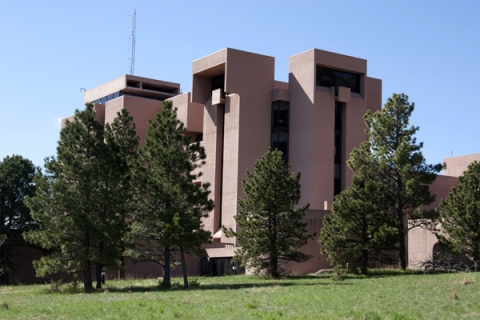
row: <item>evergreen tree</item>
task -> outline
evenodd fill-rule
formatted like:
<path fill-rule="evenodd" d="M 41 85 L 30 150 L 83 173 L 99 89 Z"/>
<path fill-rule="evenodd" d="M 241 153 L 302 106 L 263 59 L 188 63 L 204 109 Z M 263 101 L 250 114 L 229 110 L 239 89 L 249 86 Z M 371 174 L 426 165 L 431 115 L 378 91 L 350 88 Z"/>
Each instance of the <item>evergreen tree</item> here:
<path fill-rule="evenodd" d="M 180 253 L 183 261 L 183 253 L 198 253 L 202 244 L 210 241 L 210 233 L 202 229 L 201 219 L 208 216 L 208 212 L 213 209 L 213 202 L 208 199 L 208 184 L 200 186 L 193 183 L 202 174 L 193 172 L 203 164 L 206 157 L 204 149 L 199 143 L 192 143 L 191 138 L 185 135 L 186 127 L 177 117 L 171 101 L 165 101 L 161 112 L 157 114 L 154 120 L 150 121 L 144 146 L 139 149 L 139 157 L 135 164 L 135 174 L 137 213 L 135 219 L 134 232 L 137 240 L 137 255 L 148 257 L 162 266 L 163 270 L 163 286 L 169 288 L 171 283 L 170 272 L 172 261 L 172 256 L 176 253 Z M 184 279 L 187 288 L 186 274 L 184 271 Z M 182 269 L 186 270 L 184 263 Z"/>
<path fill-rule="evenodd" d="M 133 169 L 132 165 L 137 155 L 137 151 L 139 144 L 139 138 L 136 132 L 136 127 L 132 116 L 130 116 L 127 108 L 123 108 L 117 115 L 111 125 L 108 122 L 105 127 L 107 144 L 117 146 L 120 158 L 126 161 L 127 170 L 122 171 L 127 175 L 124 181 L 127 185 L 127 189 L 131 190 L 131 178 L 132 178 L 131 174 Z M 130 213 L 127 217 L 127 221 L 133 221 L 134 217 L 135 205 L 131 192 L 130 191 L 128 197 L 124 198 L 125 212 Z M 120 247 L 123 253 L 121 257 L 120 276 L 121 279 L 125 279 L 125 255 L 128 236 L 120 241 Z"/>
<path fill-rule="evenodd" d="M 396 229 L 398 247 L 391 249 L 398 250 L 401 269 L 405 270 L 407 265 L 406 248 L 406 236 L 409 230 L 417 226 L 428 227 L 431 221 L 435 216 L 434 212 L 425 210 L 424 206 L 431 204 L 436 197 L 429 192 L 428 186 L 436 179 L 436 175 L 442 168 L 442 164 L 432 165 L 427 164 L 421 152 L 424 143 L 417 143 L 415 135 L 419 128 L 409 125 L 409 120 L 414 108 L 414 104 L 408 102 L 408 96 L 401 94 L 394 94 L 387 102 L 383 109 L 372 114 L 368 112 L 363 116 L 367 127 L 368 141 L 362 143 L 359 149 L 354 149 L 349 160 L 349 166 L 356 173 L 368 172 L 372 171 L 382 184 L 383 190 L 389 195 L 388 199 L 389 213 Z"/>
<path fill-rule="evenodd" d="M 240 211 L 235 217 L 239 231 L 223 228 L 223 230 L 228 237 L 236 237 L 241 248 L 236 251 L 235 259 L 241 260 L 243 265 L 257 273 L 264 271 L 273 278 L 278 278 L 282 272 L 282 265 L 290 261 L 301 262 L 308 261 L 312 257 L 297 250 L 306 244 L 308 239 L 314 236 L 306 234 L 306 222 L 301 222 L 309 205 L 301 208 L 295 208 L 300 199 L 300 174 L 289 173 L 289 164 L 284 162 L 281 151 L 269 149 L 254 165 L 254 173 L 246 171 L 247 179 L 243 181 L 243 188 L 245 192 L 245 198 L 239 199 Z"/>
<path fill-rule="evenodd" d="M 464 172 L 463 176 L 458 177 L 460 182 L 457 188 L 453 187 L 451 192 L 445 199 L 441 201 L 439 213 L 440 213 L 440 221 L 443 232 L 436 234 L 442 244 L 446 245 L 455 252 L 469 256 L 473 260 L 474 266 L 476 271 L 480 270 L 480 162 L 475 161 L 468 166 L 468 170 Z"/>
<path fill-rule="evenodd" d="M 4 239 L 0 252 L 1 284 L 9 284 L 9 271 L 18 269 L 19 265 L 13 263 L 12 259 L 15 254 L 14 247 L 25 244 L 22 237 L 24 231 L 37 229 L 38 225 L 32 218 L 29 210 L 24 201 L 27 196 L 33 196 L 35 189 L 33 182 L 33 178 L 37 170 L 31 161 L 18 155 L 13 155 L 12 157 L 8 156 L 0 162 L 0 235 Z"/>
<path fill-rule="evenodd" d="M 119 243 L 128 230 L 126 218 L 131 191 L 129 181 L 127 161 L 120 152 L 121 147 L 115 141 L 116 132 L 109 129 L 106 135 L 104 128 L 95 117 L 93 106 L 87 105 L 85 110 L 81 111 L 76 110 L 74 120 L 66 123 L 60 134 L 60 140 L 57 149 L 57 158 L 46 158 L 45 174 L 37 174 L 34 180 L 37 187 L 37 194 L 28 200 L 28 204 L 32 211 L 32 216 L 42 225 L 40 230 L 26 234 L 26 239 L 54 252 L 43 257 L 34 263 L 38 275 L 43 276 L 60 271 L 83 274 L 84 287 L 86 291 L 92 289 L 91 268 L 96 266 L 97 288 L 101 288 L 101 273 L 104 267 L 118 267 L 122 251 Z"/>
<path fill-rule="evenodd" d="M 389 253 L 389 249 L 396 243 L 395 228 L 391 227 L 391 218 L 388 213 L 388 193 L 385 193 L 380 182 L 374 176 L 354 176 L 351 185 L 335 197 L 331 212 L 325 216 L 319 238 L 320 250 L 335 267 L 344 268 L 348 265 L 349 269 L 359 266 L 362 274 L 367 274 L 367 268 L 370 261 L 379 261 L 383 263 L 391 263 L 393 258 Z"/>

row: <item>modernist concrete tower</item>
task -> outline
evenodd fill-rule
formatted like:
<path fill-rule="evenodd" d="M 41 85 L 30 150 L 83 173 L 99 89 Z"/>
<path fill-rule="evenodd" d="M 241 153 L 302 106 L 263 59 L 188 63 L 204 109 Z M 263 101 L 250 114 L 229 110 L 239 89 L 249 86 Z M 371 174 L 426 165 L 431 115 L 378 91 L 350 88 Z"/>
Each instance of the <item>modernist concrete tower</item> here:
<path fill-rule="evenodd" d="M 216 204 L 214 211 L 205 222 L 205 227 L 214 234 L 214 243 L 207 248 L 207 253 L 212 259 L 232 257 L 237 244 L 235 239 L 226 238 L 221 231 L 222 225 L 236 229 L 234 217 L 238 210 L 238 198 L 243 196 L 242 183 L 246 170 L 253 171 L 253 164 L 269 147 L 278 148 L 284 152 L 284 158 L 292 164 L 292 171 L 302 173 L 302 197 L 300 205 L 310 203 L 311 207 L 307 215 L 310 232 L 319 232 L 321 220 L 333 201 L 334 195 L 350 184 L 352 174 L 345 163 L 351 151 L 366 139 L 363 115 L 367 110 L 376 111 L 381 109 L 381 80 L 367 77 L 367 64 L 365 60 L 315 49 L 290 57 L 289 83 L 274 81 L 274 58 L 267 56 L 227 48 L 193 62 L 192 72 L 193 76 L 191 102 L 203 107 L 203 144 L 207 153 L 207 164 L 203 169 L 203 180 L 211 183 L 213 198 Z M 324 258 L 319 255 L 318 245 L 315 239 L 304 249 L 316 257 L 314 261 L 300 265 L 292 264 L 291 268 L 297 271 L 309 272 L 328 265 Z M 187 108 L 177 102 L 174 97 L 174 105 L 181 109 Z"/>
<path fill-rule="evenodd" d="M 213 234 L 213 243 L 205 246 L 209 262 L 218 262 L 217 271 L 225 269 L 237 246 L 236 239 L 228 238 L 220 231 L 222 225 L 236 229 L 235 216 L 238 211 L 238 198 L 243 197 L 242 181 L 246 176 L 246 170 L 253 171 L 253 165 L 270 147 L 280 149 L 294 172 L 301 172 L 302 196 L 300 205 L 311 204 L 307 217 L 309 233 L 319 232 L 322 218 L 328 211 L 335 195 L 351 183 L 351 172 L 346 165 L 351 150 L 365 140 L 363 114 L 368 110 L 374 112 L 381 109 L 381 80 L 367 76 L 367 60 L 314 49 L 290 57 L 289 82 L 274 81 L 274 58 L 258 54 L 227 48 L 192 62 L 192 92 L 180 94 L 180 85 L 173 83 L 126 75 L 87 91 L 85 95 L 85 102 L 94 103 L 100 122 L 109 123 L 121 108 L 128 108 L 134 119 L 139 135 L 143 142 L 148 121 L 161 109 L 161 101 L 167 99 L 172 101 L 193 140 L 200 141 L 207 153 L 207 162 L 203 169 L 202 182 L 209 182 L 211 186 L 211 196 L 215 202 L 215 209 L 204 222 L 205 228 Z M 329 265 L 319 253 L 319 248 L 315 238 L 303 250 L 314 256 L 314 260 L 300 265 L 294 264 L 287 266 L 297 272 L 312 272 Z M 199 264 L 192 272 L 205 272 Z"/>

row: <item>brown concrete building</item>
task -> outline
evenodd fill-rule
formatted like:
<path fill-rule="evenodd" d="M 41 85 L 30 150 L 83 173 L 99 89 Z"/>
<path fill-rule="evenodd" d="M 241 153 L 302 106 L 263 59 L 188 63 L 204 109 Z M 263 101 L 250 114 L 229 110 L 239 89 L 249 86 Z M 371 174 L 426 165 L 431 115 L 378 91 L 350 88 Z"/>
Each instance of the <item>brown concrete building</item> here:
<path fill-rule="evenodd" d="M 292 172 L 301 172 L 302 196 L 300 205 L 311 204 L 306 216 L 309 233 L 319 232 L 323 216 L 328 212 L 335 195 L 350 184 L 352 173 L 346 164 L 350 151 L 367 138 L 364 132 L 365 125 L 362 116 L 367 110 L 376 111 L 381 109 L 381 80 L 367 76 L 367 60 L 314 49 L 298 54 L 290 58 L 288 83 L 274 80 L 274 57 L 227 48 L 194 61 L 192 65 L 192 92 L 180 94 L 180 86 L 174 83 L 149 79 L 128 75 L 123 76 L 85 92 L 85 103 L 94 103 L 98 118 L 103 123 L 109 123 L 121 108 L 127 108 L 134 119 L 139 136 L 143 142 L 148 122 L 161 108 L 161 101 L 168 99 L 178 108 L 178 118 L 186 124 L 188 134 L 204 146 L 207 154 L 207 163 L 202 169 L 202 181 L 210 183 L 215 209 L 204 222 L 205 228 L 213 234 L 213 243 L 206 246 L 206 252 L 210 261 L 226 267 L 238 244 L 235 239 L 227 238 L 221 231 L 221 225 L 237 229 L 234 217 L 238 210 L 238 198 L 244 196 L 242 185 L 246 170 L 253 171 L 253 164 L 271 147 L 280 149 L 291 164 Z M 327 261 L 320 253 L 316 239 L 302 249 L 314 256 L 314 261 L 286 266 L 293 271 L 305 273 L 328 267 Z"/>
<path fill-rule="evenodd" d="M 315 257 L 312 261 L 300 264 L 292 263 L 286 267 L 295 273 L 306 273 L 329 267 L 328 261 L 319 253 L 317 239 L 323 217 L 327 214 L 335 195 L 351 183 L 352 172 L 346 165 L 350 152 L 367 139 L 363 117 L 367 110 L 374 112 L 381 109 L 382 93 L 382 81 L 368 76 L 366 60 L 316 49 L 297 54 L 290 58 L 288 83 L 274 80 L 274 57 L 227 48 L 194 61 L 192 65 L 192 92 L 180 94 L 180 84 L 129 75 L 125 75 L 85 92 L 84 103 L 94 103 L 98 119 L 103 123 L 111 122 L 120 108 L 127 108 L 134 119 L 142 143 L 144 139 L 148 122 L 160 110 L 163 100 L 171 100 L 178 111 L 178 118 L 186 124 L 187 134 L 204 146 L 207 154 L 206 165 L 202 167 L 202 181 L 211 183 L 211 196 L 215 203 L 215 209 L 204 222 L 205 228 L 213 234 L 213 243 L 206 245 L 207 260 L 191 264 L 189 272 L 193 274 L 205 273 L 214 263 L 221 274 L 231 267 L 229 262 L 238 244 L 235 239 L 225 237 L 221 230 L 221 225 L 237 229 L 234 217 L 238 211 L 238 199 L 244 196 L 242 185 L 246 170 L 253 171 L 253 165 L 270 147 L 280 149 L 290 163 L 292 172 L 301 172 L 302 197 L 299 205 L 311 204 L 306 216 L 309 233 L 317 232 L 317 238 L 301 249 Z M 456 182 L 457 178 L 445 177 L 437 180 L 432 191 L 443 197 Z M 144 275 L 137 267 L 134 275 Z"/>

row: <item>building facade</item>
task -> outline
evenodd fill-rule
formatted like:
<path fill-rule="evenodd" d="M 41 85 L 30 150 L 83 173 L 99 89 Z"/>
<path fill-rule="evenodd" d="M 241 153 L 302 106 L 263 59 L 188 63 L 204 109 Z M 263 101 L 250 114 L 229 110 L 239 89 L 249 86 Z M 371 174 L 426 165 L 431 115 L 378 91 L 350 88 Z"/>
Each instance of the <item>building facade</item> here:
<path fill-rule="evenodd" d="M 212 274 L 219 275 L 237 272 L 230 263 L 238 244 L 235 238 L 228 238 L 221 232 L 221 226 L 238 230 L 234 218 L 239 209 L 238 198 L 243 197 L 242 180 L 246 178 L 246 170 L 253 171 L 253 165 L 270 147 L 280 149 L 284 154 L 285 160 L 290 162 L 292 172 L 301 172 L 301 195 L 300 206 L 311 204 L 305 218 L 308 233 L 318 235 L 300 250 L 313 256 L 312 260 L 301 264 L 289 263 L 285 270 L 296 273 L 307 273 L 330 267 L 325 257 L 320 254 L 318 240 L 323 218 L 329 211 L 335 195 L 351 184 L 352 174 L 346 163 L 351 151 L 367 139 L 363 117 L 367 110 L 374 112 L 381 109 L 382 95 L 382 81 L 368 76 L 366 60 L 315 49 L 290 56 L 288 82 L 275 81 L 274 76 L 274 57 L 227 48 L 193 61 L 192 66 L 192 92 L 181 93 L 180 84 L 129 75 L 124 75 L 85 92 L 84 103 L 94 103 L 97 118 L 102 124 L 111 123 L 121 108 L 127 108 L 133 117 L 141 145 L 145 139 L 148 121 L 161 111 L 163 101 L 170 100 L 178 110 L 177 115 L 187 128 L 186 134 L 203 145 L 207 155 L 206 163 L 201 169 L 203 174 L 197 183 L 209 182 L 215 208 L 204 222 L 205 229 L 213 234 L 213 242 L 205 245 L 205 256 L 200 260 L 187 257 L 188 273 L 192 275 Z M 446 169 L 429 188 L 437 200 L 429 208 L 436 208 L 441 200 L 447 196 L 453 186 L 458 185 L 458 178 L 472 161 L 480 159 L 480 154 L 444 159 Z M 412 229 L 408 235 L 408 251 L 409 267 L 416 267 L 418 263 L 431 257 L 437 240 L 427 229 Z M 16 258 L 23 268 L 11 273 L 12 278 L 24 283 L 37 281 L 31 262 L 34 257 L 39 258 L 42 252 L 29 248 L 19 248 L 23 253 Z M 126 260 L 126 274 L 131 277 L 160 277 L 163 271 L 154 263 L 134 264 L 131 260 Z M 179 268 L 172 271 L 173 275 L 181 276 Z M 65 122 L 71 116 L 62 120 L 62 128 Z"/>
<path fill-rule="evenodd" d="M 284 154 L 285 160 L 290 162 L 292 172 L 302 172 L 300 206 L 311 204 L 306 216 L 309 233 L 317 233 L 317 237 L 301 249 L 315 257 L 312 261 L 300 264 L 292 263 L 286 268 L 299 273 L 313 272 L 329 266 L 324 257 L 320 255 L 317 240 L 323 217 L 328 211 L 335 195 L 351 183 L 352 173 L 346 164 L 350 152 L 366 139 L 363 116 L 367 110 L 374 112 L 381 109 L 382 81 L 367 75 L 367 60 L 315 49 L 290 57 L 288 82 L 275 81 L 274 76 L 274 57 L 227 48 L 194 61 L 192 65 L 192 91 L 181 95 L 179 84 L 129 75 L 125 75 L 85 92 L 84 103 L 94 103 L 98 120 L 104 124 L 112 121 L 120 108 L 127 108 L 132 115 L 142 144 L 148 123 L 161 108 L 163 100 L 171 100 L 174 107 L 178 108 L 178 117 L 187 127 L 186 135 L 191 135 L 194 141 L 201 141 L 207 155 L 206 164 L 201 169 L 203 173 L 201 182 L 209 182 L 211 186 L 211 196 L 215 203 L 215 208 L 204 222 L 205 229 L 213 234 L 213 243 L 206 245 L 206 253 L 209 263 L 218 263 L 222 266 L 227 265 L 238 245 L 235 238 L 228 238 L 221 232 L 221 226 L 238 230 L 234 217 L 238 211 L 238 198 L 243 197 L 242 180 L 246 178 L 246 170 L 253 171 L 253 165 L 270 147 L 280 149 Z M 190 268 L 192 273 L 203 268 L 201 266 Z"/>

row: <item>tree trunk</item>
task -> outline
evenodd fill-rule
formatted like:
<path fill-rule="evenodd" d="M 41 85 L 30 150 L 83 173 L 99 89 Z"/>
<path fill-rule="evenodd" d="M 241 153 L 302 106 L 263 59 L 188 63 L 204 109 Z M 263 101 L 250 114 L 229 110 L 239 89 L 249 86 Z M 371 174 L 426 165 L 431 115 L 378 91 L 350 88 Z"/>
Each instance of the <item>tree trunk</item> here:
<path fill-rule="evenodd" d="M 103 265 L 101 263 L 97 263 L 96 266 L 96 287 L 97 289 L 101 289 L 102 287 L 102 275 Z"/>
<path fill-rule="evenodd" d="M 403 205 L 402 196 L 403 184 L 402 179 L 400 175 L 397 170 L 396 194 L 397 206 L 396 211 L 397 209 L 397 214 L 398 232 L 400 249 L 399 256 L 400 262 L 400 266 L 402 270 L 406 270 L 407 265 L 406 258 L 405 234 L 404 229 L 405 231 L 405 218 L 403 210 L 404 206 Z"/>
<path fill-rule="evenodd" d="M 270 217 L 271 225 L 271 244 L 270 261 L 271 273 L 271 277 L 275 279 L 279 278 L 278 265 L 277 234 L 277 214 L 273 213 L 272 213 Z"/>
<path fill-rule="evenodd" d="M 90 291 L 93 289 L 92 284 L 91 265 L 91 263 L 89 259 L 85 264 L 84 267 L 84 276 L 83 274 L 84 290 L 86 292 Z"/>
<path fill-rule="evenodd" d="M 166 288 L 170 288 L 171 286 L 170 267 L 170 248 L 167 244 L 164 249 L 164 270 L 162 286 Z"/>
<path fill-rule="evenodd" d="M 274 255 L 272 255 L 271 254 L 270 259 L 271 277 L 275 279 L 279 278 L 278 267 L 278 257 Z"/>
<path fill-rule="evenodd" d="M 363 250 L 361 265 L 361 273 L 365 275 L 368 273 L 368 252 L 367 250 Z"/>
<path fill-rule="evenodd" d="M 189 289 L 187 273 L 186 265 L 184 255 L 183 248 L 180 248 L 181 262 L 182 268 L 182 272 L 184 283 L 184 289 L 187 290 Z"/>
<path fill-rule="evenodd" d="M 399 238 L 400 238 L 400 251 L 399 255 L 400 261 L 400 266 L 402 270 L 406 270 L 407 266 L 406 250 L 405 239 L 405 235 L 403 231 L 402 229 L 402 231 Z"/>
<path fill-rule="evenodd" d="M 122 250 L 121 264 L 121 268 L 119 274 L 120 279 L 124 280 L 126 276 L 125 269 L 125 256 L 123 255 L 125 251 L 125 243 L 124 241 L 120 241 L 120 243 Z"/>
<path fill-rule="evenodd" d="M 7 269 L 6 271 L 7 259 L 6 257 L 8 256 L 7 249 L 4 247 L 2 251 L 1 250 L 2 254 L 1 261 L 3 262 L 2 271 L 1 269 L 2 274 L 1 275 L 1 284 L 4 285 L 8 285 L 9 283 L 9 274 L 8 276 L 9 271 Z"/>

